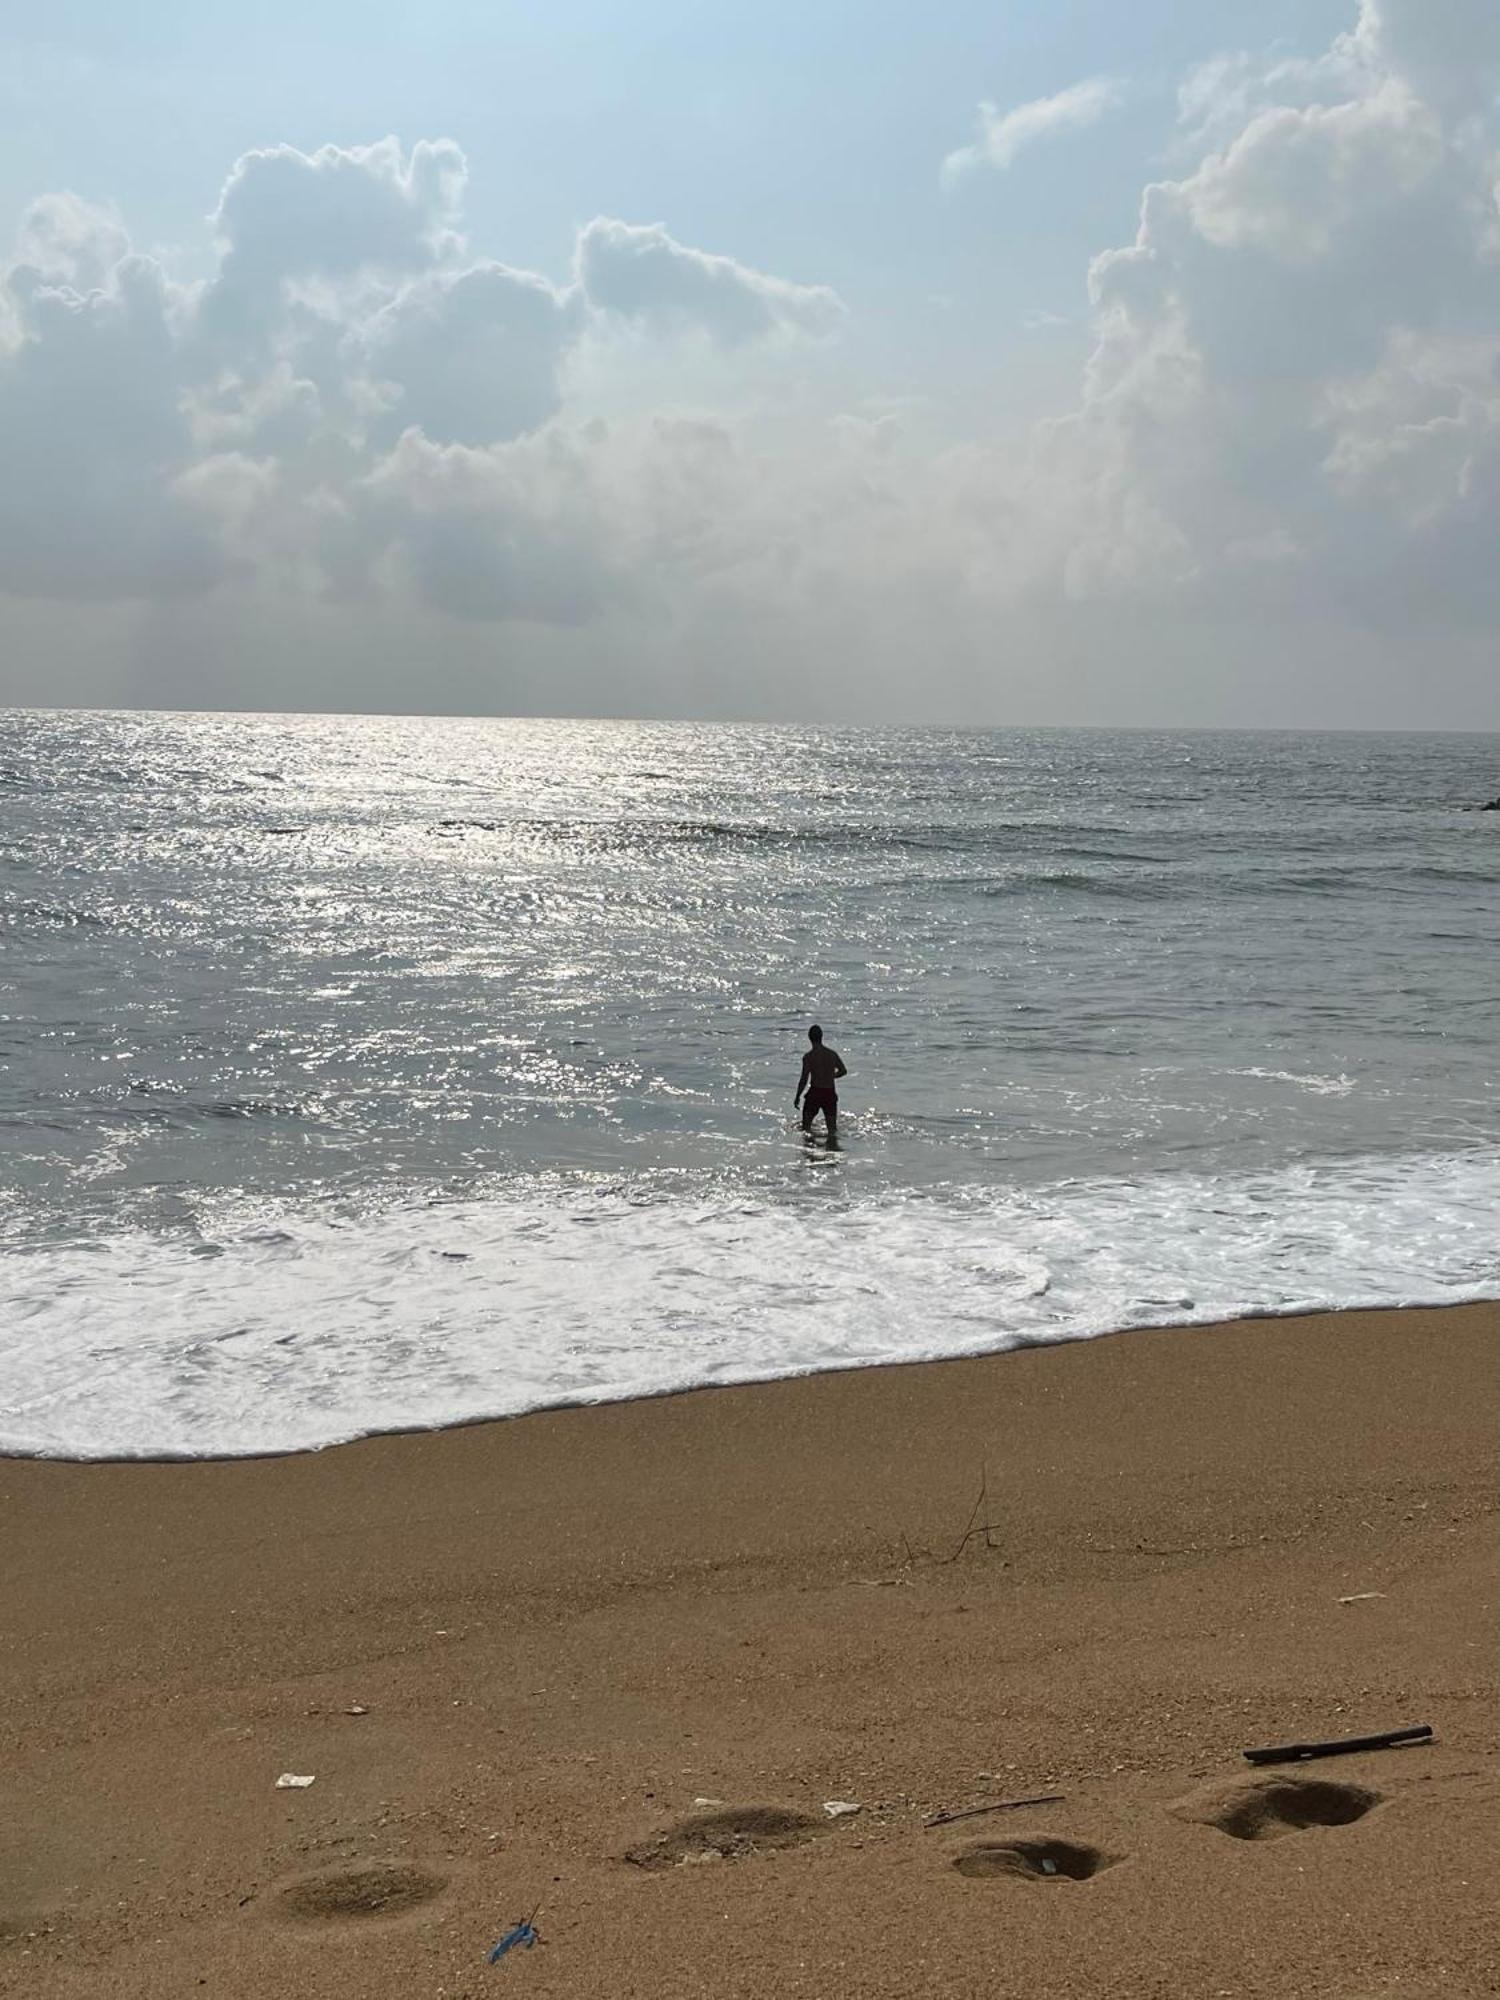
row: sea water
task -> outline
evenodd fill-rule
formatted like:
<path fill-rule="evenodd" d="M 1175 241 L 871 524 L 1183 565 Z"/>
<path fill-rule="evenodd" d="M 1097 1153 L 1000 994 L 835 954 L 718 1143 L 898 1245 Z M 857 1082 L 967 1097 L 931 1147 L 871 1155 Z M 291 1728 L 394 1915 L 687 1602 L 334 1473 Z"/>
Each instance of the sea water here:
<path fill-rule="evenodd" d="M 895 731 L 547 721 L 0 713 L 0 1451 L 80 1456 L 247 1454 L 681 1387 L 1078 1338 L 1115 1328 L 1317 1308 L 1500 1296 L 1500 816 L 1464 810 L 1500 793 L 1500 737 Z M 790 1101 L 812 1019 L 846 1060 L 839 1151 L 801 1139 Z"/>

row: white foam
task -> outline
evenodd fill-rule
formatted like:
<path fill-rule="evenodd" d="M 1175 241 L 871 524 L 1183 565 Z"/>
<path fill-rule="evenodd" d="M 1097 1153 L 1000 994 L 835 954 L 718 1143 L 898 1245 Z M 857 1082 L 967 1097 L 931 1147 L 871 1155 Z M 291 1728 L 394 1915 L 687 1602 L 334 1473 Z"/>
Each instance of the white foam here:
<path fill-rule="evenodd" d="M 1331 1077 L 1255 1067 L 1230 1070 L 1229 1074 L 1256 1079 L 1289 1083 L 1316 1095 L 1348 1095 L 1355 1087 L 1355 1079 L 1343 1074 Z"/>
<path fill-rule="evenodd" d="M 1231 1178 L 1173 1174 L 988 1193 L 970 1189 L 864 1198 L 822 1174 L 797 1198 L 633 1197 L 628 1190 L 537 1191 L 460 1204 L 397 1207 L 376 1216 L 280 1215 L 223 1233 L 217 1247 L 135 1231 L 69 1245 L 13 1250 L 0 1259 L 0 1452 L 71 1457 L 224 1456 L 312 1448 L 366 1434 L 818 1370 L 973 1353 L 1130 1327 L 1342 1306 L 1450 1303 L 1500 1295 L 1500 1153 L 1479 1150 L 1443 1158 L 1356 1160 Z"/>

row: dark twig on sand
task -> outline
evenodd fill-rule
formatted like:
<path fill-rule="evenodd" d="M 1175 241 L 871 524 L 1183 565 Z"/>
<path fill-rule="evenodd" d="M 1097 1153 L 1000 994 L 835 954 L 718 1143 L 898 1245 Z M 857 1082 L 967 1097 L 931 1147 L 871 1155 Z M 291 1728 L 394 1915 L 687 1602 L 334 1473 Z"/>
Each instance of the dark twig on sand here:
<path fill-rule="evenodd" d="M 1255 1765 L 1308 1760 L 1321 1757 L 1394 1747 L 1432 1740 L 1434 1731 L 1430 1725 L 1418 1725 L 1364 1737 L 1337 1739 L 1319 1742 L 1289 1744 L 1244 1750 L 1241 1755 Z"/>
<path fill-rule="evenodd" d="M 987 1462 L 982 1463 L 980 1488 L 963 1534 L 950 1556 L 940 1559 L 939 1566 L 947 1566 L 956 1562 L 971 1541 L 983 1535 L 986 1548 L 994 1551 L 997 1545 L 993 1539 L 995 1525 L 989 1517 Z"/>
<path fill-rule="evenodd" d="M 1027 1807 L 1062 1802 L 1065 1795 L 1053 1794 L 1010 1800 L 957 1810 L 944 1810 L 928 1817 L 924 1824 L 928 1827 L 936 1827 L 976 1817 Z"/>

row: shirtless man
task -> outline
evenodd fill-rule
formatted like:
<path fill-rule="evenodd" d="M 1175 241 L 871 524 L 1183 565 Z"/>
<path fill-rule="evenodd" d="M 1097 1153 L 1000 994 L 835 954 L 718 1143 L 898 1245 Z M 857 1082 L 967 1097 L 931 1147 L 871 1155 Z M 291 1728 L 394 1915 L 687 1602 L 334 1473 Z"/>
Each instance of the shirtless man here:
<path fill-rule="evenodd" d="M 836 1081 L 847 1074 L 847 1069 L 837 1052 L 824 1046 L 821 1026 L 814 1025 L 807 1030 L 811 1047 L 803 1056 L 801 1073 L 793 1105 L 801 1104 L 806 1092 L 806 1102 L 802 1106 L 802 1130 L 810 1133 L 815 1118 L 821 1110 L 824 1116 L 829 1139 L 834 1140 L 837 1132 L 837 1104 Z"/>

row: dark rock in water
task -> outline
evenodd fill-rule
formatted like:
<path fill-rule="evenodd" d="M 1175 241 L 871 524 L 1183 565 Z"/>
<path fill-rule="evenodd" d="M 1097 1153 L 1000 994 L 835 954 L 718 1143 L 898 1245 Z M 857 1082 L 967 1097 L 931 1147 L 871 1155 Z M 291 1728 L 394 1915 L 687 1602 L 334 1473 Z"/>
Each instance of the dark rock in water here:
<path fill-rule="evenodd" d="M 1478 810 L 1483 811 L 1493 811 L 1500 812 L 1500 798 L 1497 798 L 1479 807 Z"/>

